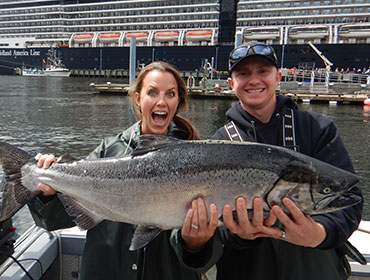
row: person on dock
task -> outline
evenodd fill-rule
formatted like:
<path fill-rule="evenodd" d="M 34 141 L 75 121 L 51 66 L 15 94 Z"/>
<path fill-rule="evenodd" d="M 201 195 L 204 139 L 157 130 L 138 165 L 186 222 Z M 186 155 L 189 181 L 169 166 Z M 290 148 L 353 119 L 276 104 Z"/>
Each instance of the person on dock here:
<path fill-rule="evenodd" d="M 101 279 L 117 279 L 134 280 L 138 279 L 165 280 L 182 279 L 186 280 L 200 279 L 200 274 L 187 269 L 180 264 L 170 243 L 170 237 L 171 231 L 164 231 L 144 248 L 134 251 L 129 251 L 129 246 L 136 226 L 129 224 L 105 220 L 88 231 L 82 260 L 80 280 Z M 116 157 L 129 153 L 137 147 L 140 134 L 156 134 L 167 135 L 181 139 L 199 139 L 198 133 L 194 126 L 185 118 L 178 116 L 178 112 L 185 106 L 187 95 L 185 83 L 175 68 L 165 62 L 154 62 L 143 68 L 138 76 L 135 84 L 130 91 L 133 101 L 134 108 L 139 121 L 114 137 L 109 137 L 103 140 L 99 146 L 89 155 L 88 159 Z M 29 203 L 31 212 L 37 225 L 52 230 L 74 226 L 75 224 L 65 211 L 63 206 L 51 186 L 41 183 L 37 186 L 44 193 Z M 38 154 L 36 159 L 40 168 L 48 168 L 55 160 L 54 155 Z"/>
<path fill-rule="evenodd" d="M 219 227 L 213 235 L 207 222 L 208 218 L 205 204 L 201 200 L 188 215 L 182 229 L 173 234 L 171 241 L 181 262 L 190 269 L 198 270 L 211 258 L 217 259 L 217 280 L 248 279 L 269 280 L 273 279 L 294 280 L 330 279 L 335 280 L 348 278 L 349 264 L 340 249 L 360 223 L 362 212 L 362 203 L 339 211 L 310 217 L 303 214 L 290 199 L 284 198 L 283 203 L 291 215 L 286 215 L 278 205 L 272 207 L 267 218 L 263 217 L 262 202 L 261 198 L 239 197 L 235 203 L 237 218 L 233 219 L 232 206 L 227 204 L 222 210 L 224 226 Z M 217 130 L 212 139 L 258 142 L 287 147 L 354 173 L 354 168 L 334 123 L 328 118 L 313 112 L 299 110 L 296 104 L 288 97 L 276 95 L 276 89 L 281 77 L 275 52 L 271 46 L 253 41 L 236 48 L 229 54 L 229 84 L 239 100 L 226 113 L 229 123 Z M 204 235 L 202 244 L 187 232 L 188 225 L 199 225 L 199 231 L 203 231 Z M 249 220 L 246 209 L 246 200 L 253 200 L 253 219 Z M 348 191 L 362 197 L 360 188 L 356 187 Z"/>

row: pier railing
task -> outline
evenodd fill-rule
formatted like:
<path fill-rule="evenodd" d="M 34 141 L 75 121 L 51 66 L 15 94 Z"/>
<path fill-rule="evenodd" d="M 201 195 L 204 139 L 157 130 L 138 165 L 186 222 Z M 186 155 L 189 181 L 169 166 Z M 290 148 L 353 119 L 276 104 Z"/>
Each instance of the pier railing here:
<path fill-rule="evenodd" d="M 280 92 L 293 91 L 315 92 L 330 93 L 354 93 L 363 90 L 370 91 L 370 75 L 368 74 L 350 72 L 346 73 L 338 72 L 328 72 L 324 70 L 316 71 L 312 70 L 282 69 L 282 78 L 279 86 Z"/>

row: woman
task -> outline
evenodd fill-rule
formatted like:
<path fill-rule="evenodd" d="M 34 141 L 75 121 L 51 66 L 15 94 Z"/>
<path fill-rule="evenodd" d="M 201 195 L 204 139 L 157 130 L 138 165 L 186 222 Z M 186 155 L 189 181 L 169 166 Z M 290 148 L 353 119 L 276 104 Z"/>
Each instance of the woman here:
<path fill-rule="evenodd" d="M 104 221 L 88 231 L 82 262 L 80 279 L 196 279 L 200 279 L 200 274 L 192 272 L 181 266 L 169 242 L 171 231 L 164 231 L 144 248 L 136 251 L 129 251 L 129 247 L 135 226 L 130 224 L 108 221 Z M 188 120 L 176 114 L 185 106 L 187 94 L 185 84 L 178 72 L 169 64 L 162 62 L 155 62 L 143 68 L 130 92 L 133 101 L 135 112 L 139 120 L 129 128 L 115 136 L 104 139 L 98 147 L 89 155 L 88 159 L 108 157 L 115 157 L 130 153 L 138 144 L 139 136 L 143 134 L 156 134 L 167 135 L 181 139 L 199 139 L 198 132 Z M 47 185 L 40 183 L 37 187 L 42 190 L 44 194 L 30 203 L 30 208 L 37 224 L 49 230 L 73 226 L 73 222 L 65 212 L 53 189 Z M 48 168 L 55 159 L 54 155 L 46 155 L 38 154 L 36 158 L 39 167 Z"/>

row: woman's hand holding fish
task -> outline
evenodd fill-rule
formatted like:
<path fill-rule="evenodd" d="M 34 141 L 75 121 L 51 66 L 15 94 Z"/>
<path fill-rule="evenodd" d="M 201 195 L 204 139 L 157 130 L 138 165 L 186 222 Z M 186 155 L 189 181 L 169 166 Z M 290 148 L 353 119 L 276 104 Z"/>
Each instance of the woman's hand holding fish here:
<path fill-rule="evenodd" d="M 56 159 L 54 155 L 50 154 L 44 154 L 38 153 L 35 157 L 36 162 L 37 160 L 37 165 L 39 168 L 48 169 L 52 163 L 56 161 Z M 41 182 L 40 182 L 37 187 L 39 189 L 42 191 L 44 196 L 48 196 L 55 195 L 56 193 L 56 191 L 50 186 Z"/>
<path fill-rule="evenodd" d="M 216 204 L 211 203 L 209 207 L 210 218 L 208 219 L 207 211 L 205 203 L 201 197 L 192 201 L 192 208 L 188 210 L 187 214 L 185 218 L 183 226 L 181 230 L 181 235 L 186 247 L 191 250 L 196 251 L 202 248 L 206 243 L 213 235 L 218 225 L 218 213 Z"/>
<path fill-rule="evenodd" d="M 262 200 L 259 198 L 254 198 L 253 203 L 253 215 L 251 220 L 249 219 L 247 211 L 246 200 L 242 197 L 238 197 L 236 200 L 236 205 L 237 221 L 234 220 L 232 210 L 232 206 L 228 204 L 224 206 L 223 211 L 223 221 L 226 227 L 233 233 L 244 239 L 252 240 L 258 237 L 272 237 L 277 238 L 281 236 L 281 230 L 277 228 L 272 226 L 276 221 L 276 216 L 270 212 L 269 216 L 265 220 L 264 217 Z"/>
<path fill-rule="evenodd" d="M 284 240 L 291 243 L 307 247 L 316 247 L 323 242 L 326 237 L 326 231 L 322 224 L 315 222 L 311 217 L 304 214 L 302 212 L 294 203 L 293 201 L 285 197 L 282 202 L 287 209 L 291 214 L 290 218 L 278 205 L 273 206 L 270 212 L 274 213 L 279 220 L 284 226 L 284 230 L 285 234 Z"/>

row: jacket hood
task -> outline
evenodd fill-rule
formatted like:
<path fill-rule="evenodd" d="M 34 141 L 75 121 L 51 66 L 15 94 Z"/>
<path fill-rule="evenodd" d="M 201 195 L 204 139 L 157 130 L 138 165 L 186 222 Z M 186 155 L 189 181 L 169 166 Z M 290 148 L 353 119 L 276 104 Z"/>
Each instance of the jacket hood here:
<path fill-rule="evenodd" d="M 240 102 L 238 102 L 232 106 L 226 113 L 226 117 L 227 117 L 229 121 L 234 121 L 241 128 L 247 128 L 252 126 L 251 122 L 259 122 L 256 118 L 247 112 L 241 107 Z M 279 113 L 285 112 L 286 108 L 298 109 L 296 108 L 298 108 L 296 103 L 290 98 L 285 96 L 277 95 L 276 97 L 277 103 L 273 116 L 278 114 Z"/>
<path fill-rule="evenodd" d="M 242 139 L 248 139 L 253 140 L 258 142 L 258 135 L 262 136 L 269 132 L 271 135 L 267 137 L 279 139 L 281 133 L 279 128 L 282 121 L 282 117 L 286 111 L 287 108 L 297 109 L 297 105 L 291 98 L 283 96 L 277 95 L 276 98 L 277 101 L 275 110 L 271 117 L 270 121 L 267 123 L 263 123 L 256 118 L 252 115 L 245 111 L 241 106 L 240 102 L 236 103 L 233 107 L 228 110 L 226 114 L 228 120 L 233 121 L 238 128 L 242 131 Z M 268 126 L 272 129 L 267 129 Z M 277 137 L 272 135 L 277 134 Z M 276 127 L 274 129 L 270 127 Z"/>

